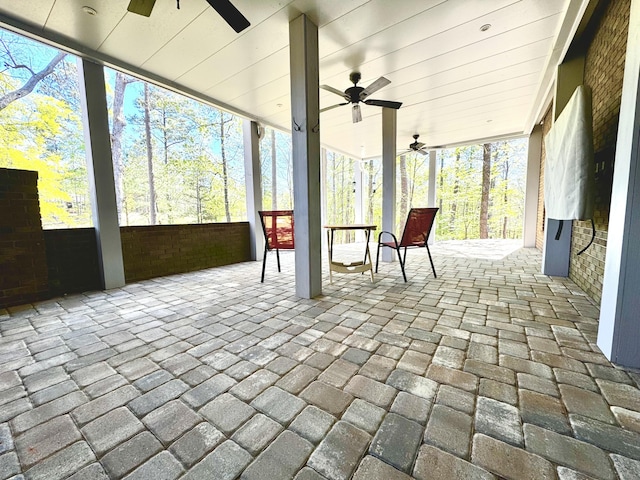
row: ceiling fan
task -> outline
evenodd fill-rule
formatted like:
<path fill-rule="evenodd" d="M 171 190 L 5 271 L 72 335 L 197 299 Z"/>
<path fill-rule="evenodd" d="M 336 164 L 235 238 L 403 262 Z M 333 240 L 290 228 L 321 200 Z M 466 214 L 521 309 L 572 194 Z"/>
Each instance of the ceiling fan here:
<path fill-rule="evenodd" d="M 429 150 L 425 149 L 426 144 L 422 143 L 423 142 L 418 142 L 419 134 L 413 134 L 414 142 L 410 144 L 408 150 L 399 153 L 399 155 L 414 152 L 418 153 L 422 155 L 427 155 Z"/>
<path fill-rule="evenodd" d="M 346 100 L 345 102 L 321 109 L 320 112 L 322 112 L 341 106 L 349 104 L 353 104 L 352 111 L 352 121 L 355 123 L 362 121 L 362 117 L 359 103 L 361 102 L 370 105 L 395 109 L 399 109 L 402 103 L 398 102 L 382 100 L 368 99 L 369 95 L 377 91 L 392 82 L 384 77 L 379 78 L 366 88 L 361 87 L 357 85 L 361 78 L 360 72 L 352 72 L 349 77 L 350 80 L 354 85 L 348 88 L 343 92 L 337 89 L 327 85 L 321 85 L 320 88 L 336 94 Z"/>
<path fill-rule="evenodd" d="M 229 0 L 206 0 L 230 26 L 238 33 L 250 26 L 250 22 L 243 15 Z M 157 0 L 130 0 L 127 10 L 133 13 L 149 17 Z M 179 10 L 180 0 L 176 0 Z"/>

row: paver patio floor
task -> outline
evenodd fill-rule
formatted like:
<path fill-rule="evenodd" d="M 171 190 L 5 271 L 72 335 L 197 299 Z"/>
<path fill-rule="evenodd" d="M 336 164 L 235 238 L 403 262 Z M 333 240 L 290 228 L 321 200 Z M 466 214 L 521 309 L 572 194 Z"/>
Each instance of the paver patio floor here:
<path fill-rule="evenodd" d="M 598 308 L 571 280 L 539 275 L 540 253 L 533 249 L 513 249 L 513 242 L 439 242 L 431 248 L 439 278 L 433 278 L 424 252 L 410 250 L 405 285 L 398 264 L 384 264 L 372 285 L 366 275 L 335 274 L 332 286 L 325 271 L 323 297 L 305 301 L 294 296 L 293 254 L 283 255 L 282 274 L 276 271 L 275 258 L 269 258 L 265 284 L 260 284 L 259 261 L 145 281 L 106 292 L 91 292 L 0 312 L 0 479 L 264 479 L 517 479 L 640 479 L 640 375 L 613 367 L 596 348 Z"/>

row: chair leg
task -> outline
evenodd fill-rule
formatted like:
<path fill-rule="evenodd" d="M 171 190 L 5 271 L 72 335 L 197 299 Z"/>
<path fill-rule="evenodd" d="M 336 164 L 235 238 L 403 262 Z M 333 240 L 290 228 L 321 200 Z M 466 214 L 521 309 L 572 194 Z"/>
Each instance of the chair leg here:
<path fill-rule="evenodd" d="M 434 278 L 438 278 L 437 277 L 433 261 L 431 255 L 430 250 L 428 246 L 429 245 L 425 243 L 425 247 L 426 247 L 431 265 L 433 274 L 434 274 Z"/>
<path fill-rule="evenodd" d="M 400 250 L 399 246 L 396 250 L 397 250 L 398 257 L 402 272 L 405 284 L 407 281 L 407 280 L 405 272 L 404 262 L 403 257 L 400 251 Z M 405 258 L 406 256 L 406 247 L 405 249 Z"/>
<path fill-rule="evenodd" d="M 376 258 L 376 262 L 375 273 L 378 273 L 378 268 L 379 256 L 380 252 L 381 244 L 378 242 Z"/>
<path fill-rule="evenodd" d="M 265 273 L 266 261 L 268 249 L 265 245 L 265 250 L 264 252 L 262 266 L 261 283 L 264 283 L 264 277 Z"/>
<path fill-rule="evenodd" d="M 281 272 L 280 260 L 279 255 L 279 249 L 276 248 L 277 261 L 278 271 L 279 272 Z"/>

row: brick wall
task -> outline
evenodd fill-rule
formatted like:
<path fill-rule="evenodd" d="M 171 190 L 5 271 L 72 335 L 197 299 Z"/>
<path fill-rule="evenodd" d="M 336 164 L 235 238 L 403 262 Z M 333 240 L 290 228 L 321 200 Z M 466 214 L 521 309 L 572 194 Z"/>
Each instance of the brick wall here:
<path fill-rule="evenodd" d="M 77 228 L 75 229 L 67 229 L 45 230 L 44 235 L 46 250 L 50 292 L 52 296 L 102 289 L 102 285 L 98 261 L 98 255 L 95 231 L 93 228 Z"/>
<path fill-rule="evenodd" d="M 40 300 L 48 297 L 48 283 L 45 247 L 40 214 L 37 184 L 38 172 L 0 168 L 0 307 L 22 304 Z"/>
<path fill-rule="evenodd" d="M 605 9 L 604 13 L 594 31 L 594 35 L 586 54 L 585 71 L 585 83 L 592 91 L 594 142 L 596 169 L 596 196 L 595 213 L 596 237 L 593 244 L 580 256 L 575 255 L 591 240 L 592 230 L 590 222 L 574 221 L 570 265 L 570 278 L 595 300 L 599 302 L 601 298 L 608 229 L 611 190 L 614 158 L 620 108 L 630 10 L 630 0 L 612 0 Z"/>
<path fill-rule="evenodd" d="M 540 172 L 538 198 L 538 204 L 536 228 L 536 247 L 541 250 L 542 250 L 544 243 L 544 228 L 545 220 L 544 197 L 544 176 L 546 153 L 545 145 L 543 140 L 542 144 L 540 168 Z M 547 135 L 550 130 L 553 123 L 553 109 L 550 107 L 545 115 L 543 119 L 542 132 L 543 138 Z"/>
<path fill-rule="evenodd" d="M 153 226 L 121 227 L 121 233 L 126 282 L 131 282 L 161 276 L 242 262 L 250 260 L 249 226 L 248 222 L 233 223 Z"/>

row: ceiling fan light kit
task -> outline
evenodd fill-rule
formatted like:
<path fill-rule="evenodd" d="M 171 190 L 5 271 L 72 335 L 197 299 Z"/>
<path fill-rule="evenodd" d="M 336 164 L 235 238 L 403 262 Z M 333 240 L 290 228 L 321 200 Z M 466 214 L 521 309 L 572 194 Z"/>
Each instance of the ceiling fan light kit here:
<path fill-rule="evenodd" d="M 228 0 L 207 0 L 210 6 L 215 9 L 218 14 L 238 33 L 250 26 L 250 21 Z M 148 17 L 150 16 L 156 1 L 157 0 L 130 0 L 127 10 L 133 13 Z M 179 0 L 177 0 L 177 7 L 179 10 Z"/>
<path fill-rule="evenodd" d="M 341 96 L 346 102 L 323 108 L 319 112 L 323 112 L 341 106 L 349 104 L 353 104 L 352 111 L 352 120 L 354 124 L 362 121 L 360 102 L 373 106 L 383 107 L 395 109 L 399 109 L 402 103 L 398 102 L 382 100 L 369 99 L 368 96 L 392 82 L 384 77 L 380 77 L 366 88 L 361 87 L 357 85 L 361 78 L 360 72 L 352 72 L 349 77 L 354 86 L 348 88 L 343 92 L 333 87 L 326 85 L 321 85 L 320 88 L 335 94 Z"/>

